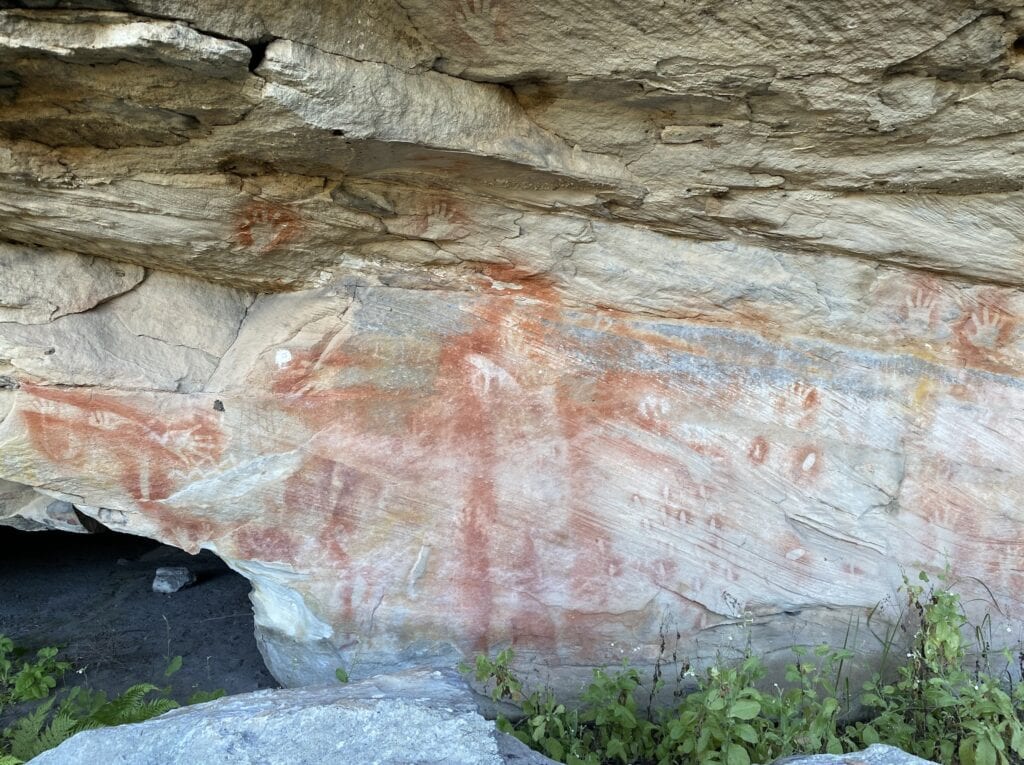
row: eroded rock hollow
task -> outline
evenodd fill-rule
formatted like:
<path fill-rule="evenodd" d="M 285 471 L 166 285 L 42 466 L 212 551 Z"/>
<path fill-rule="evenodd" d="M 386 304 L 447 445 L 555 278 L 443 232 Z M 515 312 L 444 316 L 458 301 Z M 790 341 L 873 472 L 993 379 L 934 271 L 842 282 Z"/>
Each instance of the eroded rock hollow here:
<path fill-rule="evenodd" d="M 953 568 L 967 600 L 996 601 L 1005 615 L 1024 606 L 1024 81 L 1024 12 L 1018 3 L 884 0 L 773 2 L 498 0 L 204 0 L 32 0 L 0 13 L 0 516 L 23 527 L 76 527 L 81 515 L 191 550 L 210 548 L 253 581 L 257 630 L 270 669 L 286 685 L 329 679 L 340 665 L 354 677 L 403 666 L 440 666 L 507 645 L 557 687 L 605 663 L 653 664 L 667 648 L 699 661 L 745 638 L 766 654 L 796 642 L 838 642 L 899 584 L 902 570 Z"/>

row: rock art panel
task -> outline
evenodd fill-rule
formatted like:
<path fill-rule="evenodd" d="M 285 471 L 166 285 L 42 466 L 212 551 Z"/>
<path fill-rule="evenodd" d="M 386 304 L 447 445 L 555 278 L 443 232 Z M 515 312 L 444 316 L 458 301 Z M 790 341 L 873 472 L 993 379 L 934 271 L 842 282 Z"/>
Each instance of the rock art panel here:
<path fill-rule="evenodd" d="M 0 519 L 37 528 L 85 518 L 191 549 L 209 547 L 250 578 L 261 647 L 279 680 L 295 684 L 421 664 L 448 666 L 476 652 L 514 645 L 526 667 L 568 692 L 597 663 L 651 664 L 670 649 L 699 662 L 750 638 L 764 653 L 797 642 L 837 641 L 898 585 L 904 569 L 954 567 L 973 606 L 995 598 L 1005 616 L 1021 606 L 1024 202 L 1019 157 L 1024 149 L 1022 12 L 947 2 L 846 3 L 784 11 L 688 2 L 638 4 L 486 0 L 247 3 L 133 0 L 130 12 L 45 8 L 0 10 Z"/>
<path fill-rule="evenodd" d="M 1022 456 L 1018 423 L 1001 416 L 1024 405 L 1020 378 L 967 367 L 943 367 L 914 355 L 846 349 L 823 340 L 765 338 L 757 332 L 571 307 L 543 279 L 493 280 L 477 291 L 440 292 L 337 284 L 316 291 L 258 298 L 232 347 L 202 393 L 55 387 L 22 380 L 0 431 L 4 477 L 33 482 L 89 505 L 121 510 L 125 527 L 192 550 L 210 546 L 256 581 L 257 620 L 273 671 L 292 683 L 326 677 L 338 663 L 366 675 L 389 663 L 444 663 L 511 643 L 528 662 L 567 684 L 575 666 L 613 663 L 624 651 L 640 666 L 657 661 L 663 636 L 676 634 L 695 658 L 710 658 L 748 628 L 769 647 L 789 639 L 807 613 L 828 608 L 832 617 L 810 620 L 832 637 L 891 593 L 902 568 L 956 566 L 985 572 L 985 584 L 1010 608 L 1019 606 L 1020 574 L 992 560 L 1020 555 L 1016 505 Z"/>

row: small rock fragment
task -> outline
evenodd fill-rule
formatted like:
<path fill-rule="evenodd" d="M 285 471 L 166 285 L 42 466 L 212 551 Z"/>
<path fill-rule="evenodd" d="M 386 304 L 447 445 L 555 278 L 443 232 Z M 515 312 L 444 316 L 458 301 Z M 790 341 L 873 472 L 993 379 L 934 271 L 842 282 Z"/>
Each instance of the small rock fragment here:
<path fill-rule="evenodd" d="M 152 586 L 154 592 L 166 594 L 172 594 L 196 582 L 196 576 L 186 567 L 160 567 L 156 571 Z"/>

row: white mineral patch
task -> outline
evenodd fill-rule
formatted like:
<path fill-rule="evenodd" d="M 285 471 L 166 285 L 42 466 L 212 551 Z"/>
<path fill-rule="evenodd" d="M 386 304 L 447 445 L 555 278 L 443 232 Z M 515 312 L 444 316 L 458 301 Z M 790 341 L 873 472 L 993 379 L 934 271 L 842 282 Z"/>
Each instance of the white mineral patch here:
<path fill-rule="evenodd" d="M 257 561 L 244 561 L 224 559 L 228 565 L 249 579 L 253 587 L 250 597 L 253 606 L 255 623 L 259 627 L 270 629 L 281 635 L 303 642 L 332 637 L 333 629 L 314 615 L 306 605 L 301 595 L 289 586 L 287 582 L 302 580 L 304 576 L 285 566 L 268 564 Z"/>
<path fill-rule="evenodd" d="M 292 361 L 292 353 L 287 349 L 278 349 L 275 354 L 275 363 L 279 369 L 287 366 Z"/>

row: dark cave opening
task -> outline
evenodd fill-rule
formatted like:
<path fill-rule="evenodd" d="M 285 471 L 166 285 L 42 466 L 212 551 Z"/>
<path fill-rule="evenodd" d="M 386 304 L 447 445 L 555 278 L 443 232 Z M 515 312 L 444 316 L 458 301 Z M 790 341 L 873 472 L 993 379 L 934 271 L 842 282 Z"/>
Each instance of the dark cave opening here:
<path fill-rule="evenodd" d="M 0 632 L 30 651 L 53 644 L 61 648 L 61 658 L 72 663 L 74 669 L 63 679 L 66 686 L 80 685 L 115 695 L 135 683 L 150 682 L 160 687 L 171 686 L 173 697 L 183 702 L 196 691 L 222 690 L 235 694 L 278 685 L 265 666 L 256 645 L 248 581 L 208 550 L 194 555 L 147 538 L 99 529 L 99 533 L 79 534 L 55 531 L 26 532 L 0 525 Z M 152 585 L 157 567 L 186 566 L 196 575 L 196 583 L 170 595 L 153 592 Z M 181 669 L 168 678 L 163 673 L 176 655 L 184 657 Z"/>

